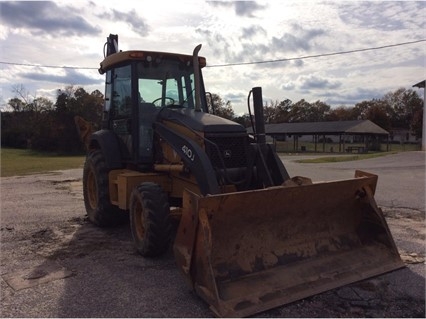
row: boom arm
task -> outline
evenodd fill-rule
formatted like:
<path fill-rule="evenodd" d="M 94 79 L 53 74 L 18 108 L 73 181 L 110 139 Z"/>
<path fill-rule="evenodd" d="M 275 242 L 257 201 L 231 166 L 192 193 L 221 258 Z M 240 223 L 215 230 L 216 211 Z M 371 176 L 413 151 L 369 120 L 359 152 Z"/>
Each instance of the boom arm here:
<path fill-rule="evenodd" d="M 176 152 L 190 168 L 196 179 L 202 195 L 213 194 L 219 194 L 220 192 L 219 186 L 216 177 L 216 175 L 209 159 L 203 149 L 193 141 L 170 129 L 161 123 L 157 122 L 155 125 L 155 130 Z"/>

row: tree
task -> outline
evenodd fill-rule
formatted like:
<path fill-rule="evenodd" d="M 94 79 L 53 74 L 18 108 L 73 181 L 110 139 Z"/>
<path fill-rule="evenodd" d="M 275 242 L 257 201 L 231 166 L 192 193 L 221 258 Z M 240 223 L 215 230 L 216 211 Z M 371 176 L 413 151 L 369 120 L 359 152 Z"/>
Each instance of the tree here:
<path fill-rule="evenodd" d="M 265 123 L 269 124 L 272 123 L 280 123 L 287 122 L 292 105 L 292 101 L 288 99 L 287 99 L 280 102 L 276 101 L 269 104 L 265 104 L 264 108 L 264 113 Z"/>
<path fill-rule="evenodd" d="M 207 103 L 208 105 L 209 112 L 221 117 L 232 120 L 235 116 L 230 100 L 225 103 L 219 95 L 215 93 L 211 94 L 211 99 L 208 99 Z"/>
<path fill-rule="evenodd" d="M 20 98 L 24 103 L 26 105 L 30 103 L 31 103 L 31 99 L 30 95 L 26 89 L 25 88 L 23 84 L 19 84 L 17 85 L 13 85 L 12 88 L 12 92 L 19 96 Z"/>
<path fill-rule="evenodd" d="M 13 98 L 8 101 L 8 105 L 10 106 L 14 113 L 15 112 L 20 112 L 24 111 L 26 104 L 25 102 L 20 99 L 16 97 L 14 98 Z"/>
<path fill-rule="evenodd" d="M 414 113 L 413 118 L 411 122 L 410 129 L 412 133 L 415 137 L 420 138 L 422 137 L 423 123 L 423 114 L 424 110 L 423 108 L 418 110 Z"/>
<path fill-rule="evenodd" d="M 276 108 L 276 118 L 275 116 L 276 123 L 281 123 L 288 122 L 289 113 L 293 104 L 291 100 L 287 99 L 283 100 L 284 101 L 279 102 Z"/>
<path fill-rule="evenodd" d="M 331 109 L 330 105 L 320 101 L 319 100 L 313 103 L 310 103 L 303 99 L 293 104 L 290 100 L 285 100 L 279 104 L 278 109 L 279 116 L 276 117 L 281 121 L 288 122 L 317 122 L 322 121 L 326 121 Z"/>
<path fill-rule="evenodd" d="M 310 106 L 311 108 L 310 103 L 303 99 L 293 104 L 292 105 L 289 111 L 288 116 L 288 122 L 306 122 L 307 115 L 309 112 Z"/>
<path fill-rule="evenodd" d="M 391 122 L 393 128 L 398 128 L 411 129 L 415 115 L 423 106 L 423 102 L 416 92 L 411 89 L 400 88 L 395 91 L 387 93 L 382 100 L 388 105 L 390 114 Z"/>
<path fill-rule="evenodd" d="M 4 146 L 18 148 L 26 148 L 28 139 L 31 133 L 29 129 L 30 121 L 28 112 L 20 111 L 15 111 L 11 112 L 1 112 L 1 145 Z"/>
<path fill-rule="evenodd" d="M 363 101 L 356 104 L 353 109 L 353 114 L 356 120 L 366 120 L 367 118 L 367 112 L 371 104 L 371 102 L 369 101 Z"/>
<path fill-rule="evenodd" d="M 271 105 L 269 107 L 266 103 L 263 107 L 263 111 L 265 124 L 277 123 L 276 119 L 277 111 L 277 102 L 275 102 L 275 106 L 271 101 Z"/>
<path fill-rule="evenodd" d="M 95 130 L 99 129 L 102 115 L 103 95 L 98 90 L 94 91 L 90 94 L 81 87 L 75 89 L 73 86 L 69 86 L 62 90 L 58 90 L 57 100 L 55 104 L 56 108 L 56 134 L 60 134 L 60 139 L 57 143 L 58 149 L 65 151 L 76 151 L 81 150 L 81 142 L 74 123 L 74 117 L 77 115 L 82 117 L 93 124 Z"/>
<path fill-rule="evenodd" d="M 363 101 L 356 104 L 353 110 L 354 116 L 359 120 L 369 120 L 373 122 L 381 127 L 386 130 L 390 130 L 391 128 L 390 112 L 388 104 L 384 101 L 380 99 L 373 99 L 369 101 Z"/>
<path fill-rule="evenodd" d="M 339 106 L 339 107 L 332 109 L 331 109 L 326 118 L 327 121 L 343 121 L 356 120 L 357 118 L 355 115 L 354 109 L 353 107 Z"/>
<path fill-rule="evenodd" d="M 16 96 L 8 101 L 8 105 L 12 108 L 12 113 L 8 116 L 6 116 L 7 120 L 3 121 L 6 117 L 2 113 L 2 132 L 1 141 L 2 145 L 11 147 L 24 148 L 26 147 L 31 136 L 36 119 L 36 115 L 33 111 L 33 106 L 34 100 L 26 90 L 24 86 L 21 84 L 12 86 L 12 91 Z"/>
<path fill-rule="evenodd" d="M 37 113 L 39 113 L 51 111 L 54 109 L 54 105 L 52 101 L 44 97 L 38 97 L 40 98 L 35 98 L 32 103 L 29 104 L 28 109 Z"/>
<path fill-rule="evenodd" d="M 310 116 L 309 120 L 310 122 L 314 122 L 325 121 L 327 118 L 330 112 L 331 108 L 331 106 L 325 103 L 318 100 L 310 105 L 310 107 L 311 105 L 309 117 Z"/>
<path fill-rule="evenodd" d="M 390 130 L 391 128 L 391 121 L 389 116 L 386 110 L 386 104 L 382 101 L 378 100 L 370 106 L 366 113 L 366 118 L 376 124 L 382 128 L 386 130 Z"/>
<path fill-rule="evenodd" d="M 93 123 L 95 128 L 98 129 L 101 122 L 103 99 L 103 95 L 97 90 L 89 94 L 82 88 L 67 87 L 63 90 L 58 90 L 56 104 L 44 97 L 33 98 L 26 92 L 24 86 L 14 86 L 14 92 L 19 96 L 9 100 L 8 103 L 13 112 L 2 113 L 2 130 L 1 139 L 2 145 L 13 147 L 25 147 L 38 150 L 47 151 L 56 151 L 66 153 L 83 151 L 83 147 L 80 141 L 74 122 L 74 116 L 78 115 Z"/>
<path fill-rule="evenodd" d="M 243 114 L 245 115 L 237 116 L 232 120 L 240 124 L 244 127 L 251 127 L 252 125 L 251 120 L 249 114 Z"/>

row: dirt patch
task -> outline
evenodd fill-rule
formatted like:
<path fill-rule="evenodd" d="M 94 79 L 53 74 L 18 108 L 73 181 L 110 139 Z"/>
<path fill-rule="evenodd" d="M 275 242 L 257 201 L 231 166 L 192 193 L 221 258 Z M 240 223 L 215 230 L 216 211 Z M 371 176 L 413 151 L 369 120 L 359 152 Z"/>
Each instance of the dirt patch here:
<path fill-rule="evenodd" d="M 83 179 L 80 178 L 76 179 L 71 179 L 59 180 L 47 181 L 52 185 L 56 188 L 54 189 L 67 191 L 69 193 L 74 197 L 81 200 L 83 199 L 83 187 L 82 180 Z"/>
<path fill-rule="evenodd" d="M 398 295 L 390 288 L 388 283 L 382 276 L 336 289 L 293 303 L 289 305 L 262 313 L 257 317 L 285 317 L 308 318 L 321 317 L 348 318 L 353 317 L 360 318 L 377 317 L 375 318 L 394 317 L 417 317 L 422 318 L 425 314 L 425 305 L 424 300 L 410 298 L 410 297 Z"/>
<path fill-rule="evenodd" d="M 3 280 L 15 291 L 17 291 L 37 286 L 38 285 L 47 283 L 52 281 L 66 278 L 72 276 L 73 272 L 52 262 L 48 263 L 44 263 L 43 265 L 36 267 L 2 275 Z"/>
<path fill-rule="evenodd" d="M 127 226 L 111 229 L 105 229 L 99 228 L 90 223 L 86 217 L 82 218 L 73 218 L 59 226 L 54 226 L 43 229 L 32 234 L 31 239 L 32 243 L 31 250 L 35 253 L 46 258 L 52 259 L 79 258 L 86 256 L 95 251 L 99 252 L 103 250 L 110 250 L 115 249 L 120 245 L 125 245 L 127 250 L 132 248 L 131 241 L 125 228 Z"/>
<path fill-rule="evenodd" d="M 256 315 L 260 317 L 395 317 L 425 317 L 424 300 L 402 295 L 391 287 L 385 276 L 371 279 L 345 286 Z M 71 218 L 61 225 L 56 227 L 48 227 L 34 232 L 31 237 L 33 252 L 50 260 L 77 259 L 96 255 L 113 256 L 117 260 L 126 264 L 128 260 L 136 256 L 127 224 L 122 227 L 110 229 L 101 229 L 91 224 L 85 216 L 80 218 Z M 386 217 L 393 230 L 404 231 L 408 230 L 416 234 L 419 241 L 424 237 L 423 221 L 421 212 L 413 211 L 401 211 L 397 209 L 386 209 Z M 168 262 L 139 265 L 132 262 L 126 266 L 137 272 L 145 272 L 149 269 L 167 269 L 174 266 L 174 262 Z M 424 256 L 421 252 L 411 252 L 400 249 L 402 259 L 408 264 L 424 263 Z M 118 252 L 127 252 L 122 255 Z"/>
<path fill-rule="evenodd" d="M 421 211 L 407 208 L 396 208 L 394 207 L 390 208 L 384 207 L 382 210 L 391 230 L 393 236 L 397 244 L 400 255 L 403 261 L 407 264 L 414 264 L 425 263 L 425 248 L 424 244 L 426 239 L 426 234 L 425 213 Z M 403 240 L 400 238 L 406 238 Z"/>
<path fill-rule="evenodd" d="M 409 208 L 397 207 L 382 207 L 383 215 L 384 213 L 385 218 L 402 219 L 406 219 L 414 221 L 418 221 L 424 223 L 425 221 L 425 212 L 423 212 L 419 210 Z"/>

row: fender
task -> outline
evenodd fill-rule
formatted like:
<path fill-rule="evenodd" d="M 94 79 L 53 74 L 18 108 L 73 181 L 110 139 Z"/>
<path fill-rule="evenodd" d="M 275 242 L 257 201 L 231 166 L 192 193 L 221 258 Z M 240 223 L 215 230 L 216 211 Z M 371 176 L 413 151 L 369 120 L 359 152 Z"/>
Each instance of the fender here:
<path fill-rule="evenodd" d="M 109 169 L 117 169 L 122 168 L 122 162 L 121 153 L 117 137 L 114 133 L 109 130 L 103 129 L 93 133 L 90 137 L 90 144 L 89 149 L 94 149 L 96 148 L 101 150 L 105 157 L 106 164 Z"/>

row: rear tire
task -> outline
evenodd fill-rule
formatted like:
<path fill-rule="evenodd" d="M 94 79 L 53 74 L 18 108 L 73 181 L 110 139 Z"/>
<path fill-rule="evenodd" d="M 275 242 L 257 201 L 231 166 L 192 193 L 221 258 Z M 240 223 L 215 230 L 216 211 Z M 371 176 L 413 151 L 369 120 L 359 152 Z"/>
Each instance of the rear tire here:
<path fill-rule="evenodd" d="M 90 221 L 95 224 L 102 227 L 119 225 L 124 223 L 127 219 L 126 213 L 118 208 L 118 207 L 111 204 L 109 194 L 109 184 L 108 175 L 109 171 L 105 163 L 105 158 L 100 150 L 89 151 L 86 159 L 83 172 L 83 188 L 84 202 L 87 214 Z"/>
<path fill-rule="evenodd" d="M 147 182 L 140 185 L 132 191 L 130 198 L 130 225 L 132 234 L 137 251 L 144 257 L 153 257 L 161 255 L 168 249 L 171 239 L 171 224 L 169 216 L 170 209 L 167 196 L 160 186 L 154 183 Z"/>

